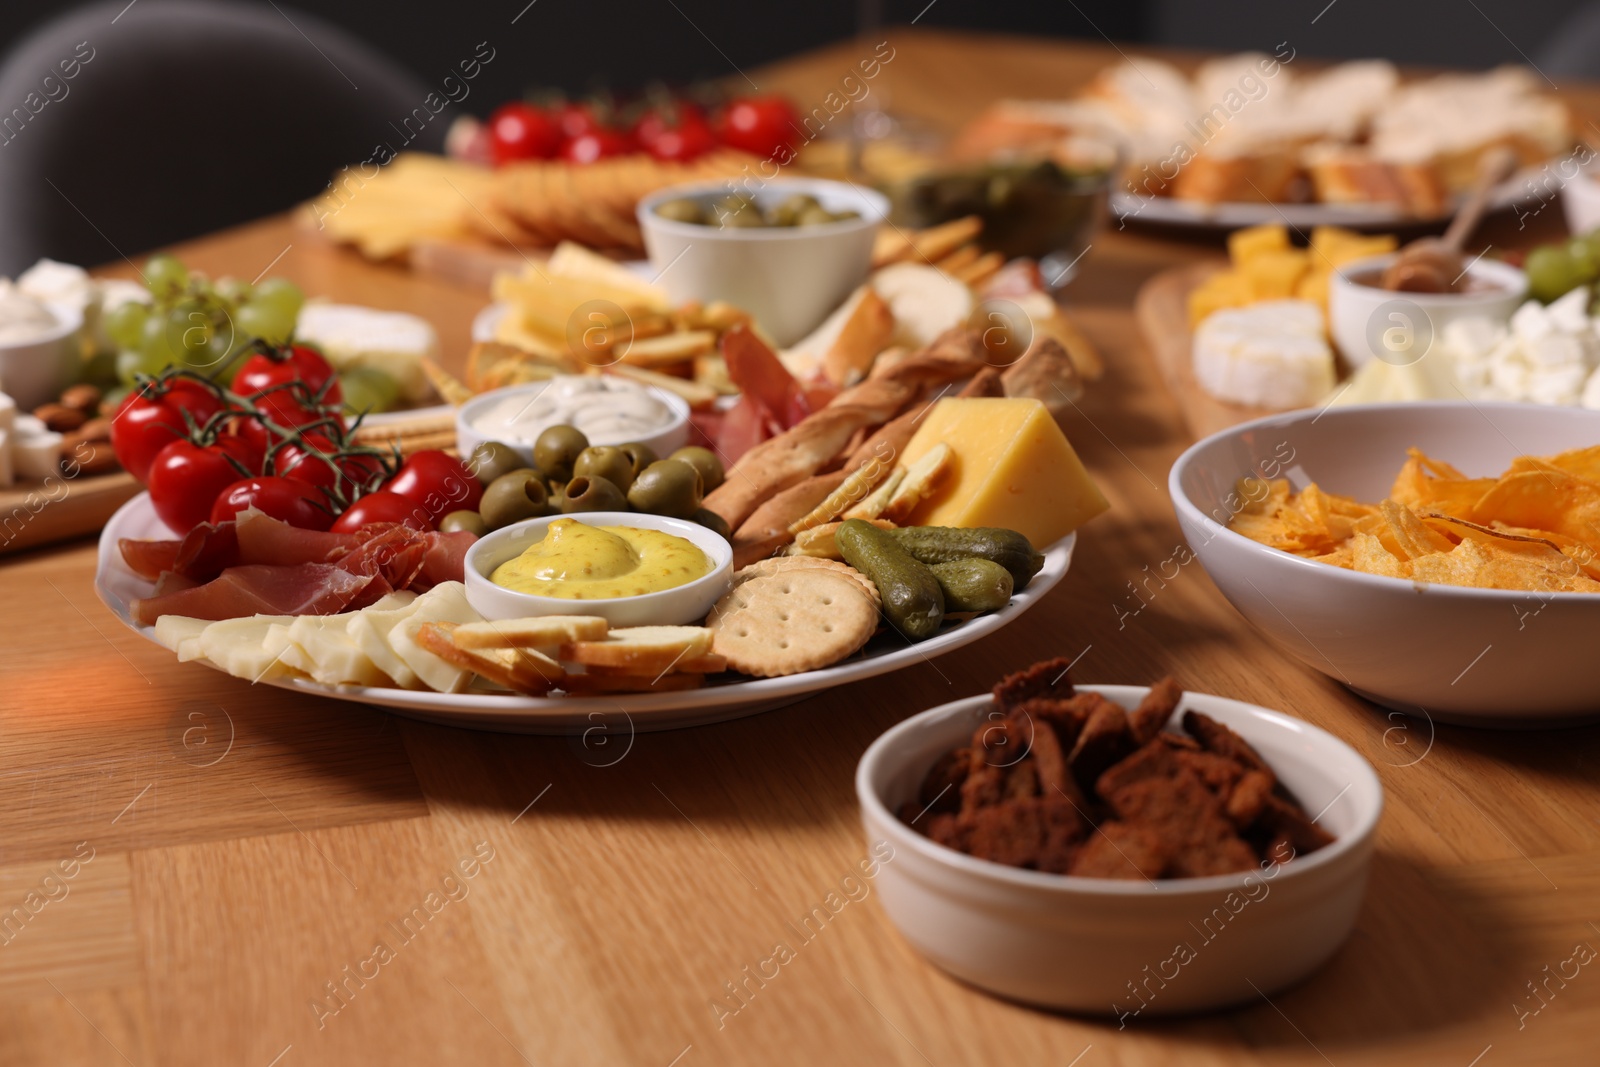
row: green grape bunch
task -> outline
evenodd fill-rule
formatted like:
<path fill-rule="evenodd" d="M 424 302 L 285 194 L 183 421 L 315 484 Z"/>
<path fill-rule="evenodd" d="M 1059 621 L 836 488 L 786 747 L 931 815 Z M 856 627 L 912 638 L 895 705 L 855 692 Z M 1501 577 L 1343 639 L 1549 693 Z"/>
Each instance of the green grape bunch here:
<path fill-rule="evenodd" d="M 231 379 L 239 354 L 259 340 L 275 346 L 289 341 L 305 297 L 299 288 L 284 278 L 268 278 L 255 285 L 233 278 L 210 279 L 189 269 L 174 256 L 158 253 L 145 264 L 144 282 L 151 295 L 151 304 L 131 301 L 113 308 L 106 317 L 106 331 L 119 350 L 114 362 L 120 383 L 130 387 L 140 374 L 156 375 L 172 366 L 205 375 L 226 386 Z"/>

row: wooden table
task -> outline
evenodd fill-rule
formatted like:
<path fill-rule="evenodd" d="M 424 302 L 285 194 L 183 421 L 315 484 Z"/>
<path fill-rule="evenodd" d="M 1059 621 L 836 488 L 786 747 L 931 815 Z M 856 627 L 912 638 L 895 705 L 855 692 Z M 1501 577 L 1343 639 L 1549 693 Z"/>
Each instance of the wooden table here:
<path fill-rule="evenodd" d="M 1112 365 L 1070 435 L 1114 506 L 1085 530 L 1069 580 L 1014 629 L 933 663 L 730 724 L 670 733 L 563 739 L 502 736 L 424 725 L 351 705 L 252 686 L 190 664 L 122 629 L 94 598 L 90 542 L 30 554 L 0 567 L 0 1064 L 271 1065 L 460 1064 L 1041 1063 L 1103 1065 L 1277 1063 L 1494 1065 L 1591 1062 L 1600 1020 L 1600 974 L 1544 984 L 1580 945 L 1600 945 L 1600 732 L 1523 735 L 1465 731 L 1393 718 L 1277 652 L 1226 604 L 1199 567 L 1187 567 L 1121 628 L 1134 579 L 1181 544 L 1163 479 L 1186 442 L 1175 407 L 1135 334 L 1128 307 L 1137 284 L 1157 269 L 1212 253 L 1205 247 L 1115 231 L 1098 240 L 1069 301 Z M 851 902 L 764 987 L 745 977 L 866 855 L 851 781 L 857 758 L 876 734 L 913 711 L 983 690 L 1001 673 L 1057 653 L 1077 658 L 1080 681 L 1146 683 L 1170 671 L 1187 687 L 1279 707 L 1344 737 L 1376 765 L 1388 795 L 1368 897 L 1352 940 L 1321 973 L 1268 1001 L 1200 1018 L 1128 1026 L 1032 1011 L 981 995 L 934 970 L 901 941 L 871 896 Z M 1110 49 L 894 32 L 896 55 L 877 84 L 895 107 L 959 121 L 994 96 L 1065 93 L 1114 56 Z M 270 265 L 314 294 L 426 314 L 459 360 L 480 295 L 360 262 L 275 219 L 179 248 L 195 268 L 250 277 Z M 819 99 L 864 51 L 849 44 L 756 74 L 762 86 Z"/>

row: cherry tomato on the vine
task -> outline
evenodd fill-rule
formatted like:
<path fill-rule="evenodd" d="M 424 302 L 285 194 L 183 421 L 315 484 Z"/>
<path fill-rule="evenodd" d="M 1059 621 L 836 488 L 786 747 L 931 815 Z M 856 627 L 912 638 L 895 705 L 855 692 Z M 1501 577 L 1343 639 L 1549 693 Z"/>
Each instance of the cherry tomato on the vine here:
<path fill-rule="evenodd" d="M 799 134 L 797 112 L 787 100 L 777 95 L 738 98 L 730 102 L 718 117 L 715 129 L 723 144 L 769 159 L 783 149 L 791 149 Z"/>
<path fill-rule="evenodd" d="M 321 354 L 307 346 L 295 345 L 276 352 L 257 352 L 244 361 L 234 378 L 233 388 L 238 394 L 256 399 L 256 407 L 281 426 L 302 426 L 338 411 L 342 404 L 343 394 L 331 366 Z M 317 412 L 312 400 L 320 391 L 322 407 L 331 408 L 332 412 Z M 299 382 L 302 389 L 282 388 Z"/>
<path fill-rule="evenodd" d="M 494 111 L 489 120 L 489 143 L 492 162 L 497 166 L 519 160 L 553 158 L 559 150 L 564 138 L 560 124 L 551 114 L 522 102 L 511 102 Z"/>
<path fill-rule="evenodd" d="M 598 127 L 568 140 L 561 149 L 561 158 L 570 162 L 584 164 L 629 153 L 635 151 L 634 143 L 626 134 L 610 128 Z"/>
<path fill-rule="evenodd" d="M 202 425 L 221 408 L 216 396 L 200 384 L 186 379 L 175 379 L 163 390 L 154 386 L 131 394 L 119 405 L 111 423 L 111 442 L 119 463 L 142 483 L 147 482 L 151 464 L 159 452 L 168 444 L 189 433 L 183 412 L 188 411 L 196 426 Z"/>
<path fill-rule="evenodd" d="M 185 439 L 173 441 L 161 449 L 150 466 L 147 484 L 154 509 L 165 524 L 181 536 L 210 517 L 214 501 L 222 491 L 249 474 L 249 463 L 253 454 L 249 443 L 237 437 L 223 437 L 213 444 L 201 447 Z M 242 474 L 235 462 L 247 469 Z"/>
<path fill-rule="evenodd" d="M 389 522 L 401 523 L 419 530 L 431 530 L 434 524 L 425 509 L 416 502 L 396 493 L 385 490 L 379 490 L 360 497 L 332 523 L 332 532 L 353 533 L 372 523 Z"/>
<path fill-rule="evenodd" d="M 213 524 L 235 519 L 239 512 L 253 507 L 276 519 L 302 529 L 327 530 L 335 520 L 323 495 L 312 485 L 286 477 L 269 476 L 238 480 L 227 486 L 215 497 L 208 519 Z"/>
<path fill-rule="evenodd" d="M 456 510 L 476 510 L 482 498 L 483 486 L 460 460 L 438 450 L 426 450 L 415 453 L 407 459 L 396 474 L 382 487 L 388 491 L 403 496 L 422 506 L 434 525 L 443 515 Z"/>
<path fill-rule="evenodd" d="M 297 442 L 288 443 L 275 454 L 273 465 L 276 474 L 321 488 L 333 489 L 337 486 L 348 496 L 353 496 L 383 470 L 383 464 L 376 456 L 366 455 L 335 457 L 336 447 L 326 435 L 308 432 Z"/>

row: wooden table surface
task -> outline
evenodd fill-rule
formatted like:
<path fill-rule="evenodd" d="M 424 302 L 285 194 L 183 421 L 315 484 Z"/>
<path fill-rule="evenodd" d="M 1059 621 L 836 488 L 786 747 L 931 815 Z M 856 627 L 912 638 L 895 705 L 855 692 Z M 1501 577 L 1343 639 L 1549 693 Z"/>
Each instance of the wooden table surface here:
<path fill-rule="evenodd" d="M 1131 581 L 1182 544 L 1164 485 L 1168 467 L 1187 442 L 1175 407 L 1135 332 L 1129 307 L 1137 285 L 1156 270 L 1214 253 L 1209 246 L 1127 231 L 1098 239 L 1068 300 L 1111 364 L 1070 435 L 1114 507 L 1084 531 L 1072 572 L 1050 599 L 1005 633 L 931 663 L 730 724 L 666 733 L 559 738 L 504 736 L 425 725 L 348 704 L 249 685 L 174 657 L 121 627 L 94 597 L 92 542 L 27 554 L 0 569 L 0 1065 L 550 1064 L 1037 1063 L 1108 1065 L 1299 1063 L 1483 1065 L 1591 1062 L 1600 1020 L 1600 975 L 1550 978 L 1600 941 L 1600 732 L 1489 734 L 1393 718 L 1277 652 L 1226 604 L 1199 567 L 1186 567 L 1135 615 Z M 935 971 L 898 937 L 866 884 L 813 942 L 795 943 L 791 923 L 836 889 L 866 853 L 851 782 L 857 759 L 877 733 L 919 709 L 985 690 L 998 675 L 1051 655 L 1075 656 L 1079 681 L 1146 683 L 1170 671 L 1188 688 L 1278 707 L 1342 736 L 1376 766 L 1388 797 L 1367 898 L 1352 939 L 1319 974 L 1268 1001 L 1189 1020 L 1116 1024 L 1033 1011 L 985 996 Z M 959 122 L 995 96 L 1066 94 L 1116 54 L 1108 48 L 894 31 L 895 53 L 874 88 L 896 109 Z M 361 262 L 277 218 L 180 247 L 192 267 L 250 277 L 270 266 L 311 293 L 427 315 L 457 361 L 483 296 Z M 754 73 L 761 86 L 819 100 L 867 50 L 853 43 Z M 745 979 L 781 940 L 796 956 L 760 988 Z M 1554 207 L 1534 222 L 1557 228 Z"/>

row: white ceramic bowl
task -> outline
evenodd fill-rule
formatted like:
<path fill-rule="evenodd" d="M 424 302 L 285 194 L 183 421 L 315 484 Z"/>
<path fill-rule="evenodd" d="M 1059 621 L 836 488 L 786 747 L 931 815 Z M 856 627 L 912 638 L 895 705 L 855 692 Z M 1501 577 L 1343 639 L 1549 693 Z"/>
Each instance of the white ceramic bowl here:
<path fill-rule="evenodd" d="M 1331 278 L 1329 296 L 1330 334 L 1348 365 L 1356 369 L 1376 358 L 1406 366 L 1422 358 L 1450 322 L 1467 317 L 1483 317 L 1502 322 L 1527 298 L 1528 282 L 1524 272 L 1507 264 L 1482 258 L 1468 266 L 1469 277 L 1490 288 L 1466 293 L 1432 294 L 1390 291 L 1358 282 L 1356 278 L 1376 278 L 1396 257 L 1392 254 L 1358 260 L 1340 267 Z"/>
<path fill-rule="evenodd" d="M 888 212 L 888 202 L 881 194 L 850 183 L 819 179 L 754 177 L 674 186 L 645 197 L 637 206 L 637 216 L 651 264 L 673 302 L 725 300 L 750 312 L 777 345 L 788 346 L 804 337 L 868 277 L 875 233 Z M 723 228 L 675 221 L 658 216 L 655 209 L 666 201 L 687 198 L 710 201 L 736 192 L 748 193 L 764 210 L 794 193 L 812 194 L 828 211 L 855 210 L 859 219 L 808 227 Z"/>
<path fill-rule="evenodd" d="M 1257 999 L 1307 976 L 1331 956 L 1351 932 L 1362 900 L 1383 797 L 1372 768 L 1351 747 L 1320 729 L 1276 712 L 1216 696 L 1186 694 L 1179 709 L 1196 709 L 1231 727 L 1249 742 L 1336 841 L 1313 854 L 1256 872 L 1192 879 L 1129 881 L 1064 876 L 1003 866 L 943 847 L 901 821 L 894 813 L 916 795 L 921 781 L 938 756 L 968 741 L 993 707 L 988 694 L 950 703 L 909 718 L 877 738 L 860 761 L 855 779 L 869 850 L 886 841 L 894 850 L 876 879 L 886 915 L 916 949 L 956 978 L 1015 1000 L 1047 1007 L 1099 1014 L 1150 1016 L 1200 1010 Z M 1148 689 L 1130 686 L 1079 686 L 1132 709 Z M 1174 951 L 1186 944 L 1192 957 L 1177 964 Z"/>
<path fill-rule="evenodd" d="M 1564 181 L 1561 188 L 1561 201 L 1569 232 L 1575 235 L 1587 234 L 1600 226 L 1600 178 L 1593 170 L 1582 170 Z"/>
<path fill-rule="evenodd" d="M 614 627 L 699 623 L 731 585 L 732 549 L 727 541 L 710 529 L 685 520 L 635 512 L 588 512 L 537 518 L 508 526 L 480 538 L 466 553 L 464 575 L 467 600 L 475 610 L 489 620 L 576 614 L 603 616 Z M 665 532 L 690 540 L 712 560 L 713 568 L 707 575 L 679 587 L 633 597 L 584 600 L 548 597 L 514 591 L 494 584 L 489 577 L 495 568 L 543 539 L 547 526 L 558 518 L 571 518 L 592 526 L 628 526 Z"/>
<path fill-rule="evenodd" d="M 1214 583 L 1241 614 L 1296 658 L 1384 706 L 1446 722 L 1509 729 L 1600 720 L 1600 673 L 1593 668 L 1595 640 L 1600 630 L 1600 595 L 1477 589 L 1422 583 L 1351 571 L 1277 551 L 1225 528 L 1242 503 L 1234 487 L 1240 476 L 1286 477 L 1296 490 L 1313 481 L 1330 492 L 1373 503 L 1386 497 L 1412 445 L 1472 476 L 1498 476 L 1518 454 L 1539 456 L 1600 443 L 1600 412 L 1576 408 L 1499 403 L 1413 402 L 1301 410 L 1246 423 L 1207 437 L 1186 451 L 1170 470 L 1169 489 L 1184 537 Z"/>
<path fill-rule="evenodd" d="M 83 324 L 82 312 L 53 302 L 46 307 L 57 320 L 57 326 L 36 340 L 9 344 L 0 344 L 0 390 L 13 398 L 20 410 L 27 411 L 58 399 L 62 390 L 72 383 L 80 367 L 80 336 Z"/>
<path fill-rule="evenodd" d="M 488 391 L 472 398 L 456 410 L 456 435 L 459 454 L 466 458 L 479 444 L 489 441 L 500 441 L 518 453 L 530 467 L 534 465 L 534 440 L 513 440 L 480 431 L 474 421 L 507 396 L 523 397 L 530 402 L 545 388 L 548 382 L 536 382 Z M 618 445 L 635 441 L 646 444 L 663 458 L 688 443 L 690 408 L 682 398 L 671 392 L 651 386 L 639 386 L 667 407 L 672 415 L 671 421 L 655 432 L 637 437 L 615 437 L 597 435 L 590 438 L 590 445 Z"/>

